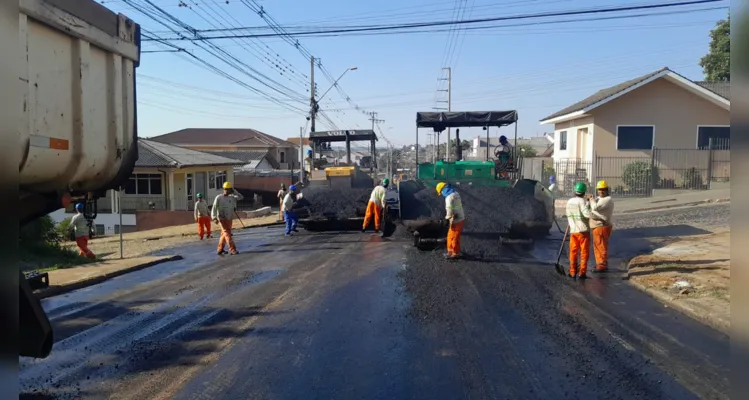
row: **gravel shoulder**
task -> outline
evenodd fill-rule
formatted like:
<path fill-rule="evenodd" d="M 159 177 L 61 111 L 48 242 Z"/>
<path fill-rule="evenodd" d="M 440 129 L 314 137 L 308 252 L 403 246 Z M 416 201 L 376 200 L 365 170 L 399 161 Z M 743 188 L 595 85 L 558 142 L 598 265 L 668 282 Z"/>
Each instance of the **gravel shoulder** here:
<path fill-rule="evenodd" d="M 730 328 L 730 231 L 726 230 L 704 235 L 698 235 L 677 240 L 648 254 L 636 256 L 628 264 L 628 278 L 631 283 L 647 291 L 668 304 L 727 333 Z"/>
<path fill-rule="evenodd" d="M 620 215 L 615 217 L 615 232 L 612 236 L 612 253 L 623 260 L 627 268 L 626 278 L 633 286 L 645 291 L 667 305 L 674 308 L 723 332 L 727 332 L 730 327 L 730 204 L 717 204 Z"/>

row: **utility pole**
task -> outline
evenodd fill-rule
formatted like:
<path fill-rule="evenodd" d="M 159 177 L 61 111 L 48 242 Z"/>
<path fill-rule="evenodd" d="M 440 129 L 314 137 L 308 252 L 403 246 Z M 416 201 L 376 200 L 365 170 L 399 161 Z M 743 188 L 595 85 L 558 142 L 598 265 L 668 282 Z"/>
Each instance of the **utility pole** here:
<path fill-rule="evenodd" d="M 315 80 L 314 82 L 315 59 L 312 55 L 310 59 L 311 63 L 311 67 L 310 76 L 311 81 L 310 92 L 310 119 L 311 123 L 310 132 L 315 132 L 315 120 L 316 114 L 318 107 L 317 103 L 315 99 Z"/>
<path fill-rule="evenodd" d="M 377 123 L 384 123 L 385 121 L 380 119 L 376 119 L 376 117 L 378 113 L 376 112 L 371 112 L 367 113 L 370 115 L 370 120 L 372 123 L 372 130 L 374 131 L 376 122 Z"/>
<path fill-rule="evenodd" d="M 370 120 L 372 124 L 372 130 L 374 133 L 375 127 L 376 123 L 383 123 L 386 121 L 379 119 L 376 118 L 376 117 L 378 113 L 376 112 L 371 112 L 367 113 L 370 115 Z M 376 158 L 376 145 L 373 145 L 372 150 L 372 164 L 374 174 L 375 172 L 375 178 L 378 170 L 378 165 Z"/>
<path fill-rule="evenodd" d="M 302 183 L 304 182 L 304 153 L 303 136 L 304 128 L 300 126 L 300 163 L 299 182 Z"/>
<path fill-rule="evenodd" d="M 447 92 L 447 111 L 450 112 L 451 110 L 451 67 L 446 67 L 442 70 L 447 70 L 447 79 L 439 79 L 447 81 L 447 90 L 439 90 L 442 91 Z M 450 150 L 451 136 L 451 130 L 448 126 L 447 131 L 447 138 L 446 151 L 445 160 L 450 161 L 451 154 Z"/>

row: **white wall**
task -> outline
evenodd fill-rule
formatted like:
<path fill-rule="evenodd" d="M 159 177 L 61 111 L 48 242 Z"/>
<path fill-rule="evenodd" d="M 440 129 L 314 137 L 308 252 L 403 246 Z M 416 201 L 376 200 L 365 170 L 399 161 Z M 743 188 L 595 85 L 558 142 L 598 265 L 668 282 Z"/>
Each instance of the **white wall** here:
<path fill-rule="evenodd" d="M 105 213 L 107 214 L 98 214 L 96 219 L 94 221 L 94 225 L 104 225 L 105 235 L 115 235 L 115 225 L 119 225 L 119 214 Z M 58 224 L 66 218 L 71 217 L 76 214 L 70 213 L 66 213 L 64 209 L 60 209 L 49 214 L 50 217 Z M 122 214 L 122 224 L 127 227 L 136 225 L 136 218 L 135 214 Z"/>

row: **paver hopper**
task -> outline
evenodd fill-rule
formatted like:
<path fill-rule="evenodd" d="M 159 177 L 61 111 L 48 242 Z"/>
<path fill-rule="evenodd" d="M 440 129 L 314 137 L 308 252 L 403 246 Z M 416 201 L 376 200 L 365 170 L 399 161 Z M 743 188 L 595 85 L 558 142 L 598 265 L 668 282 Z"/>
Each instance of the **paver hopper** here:
<path fill-rule="evenodd" d="M 461 147 L 456 145 L 454 161 L 439 160 L 433 163 L 418 163 L 417 149 L 417 179 L 398 183 L 401 224 L 414 235 L 414 245 L 419 248 L 432 248 L 444 242 L 448 227 L 444 222 L 435 218 L 435 207 L 444 207 L 444 202 L 434 190 L 438 182 L 449 182 L 461 194 L 469 221 L 465 229 L 466 234 L 497 235 L 498 243 L 520 241 L 528 242 L 548 234 L 554 222 L 554 204 L 551 194 L 542 183 L 531 179 L 520 179 L 522 160 L 513 148 L 498 146 L 494 153 L 495 157 L 490 160 L 488 148 L 486 160 L 463 160 Z M 493 111 L 489 112 L 426 112 L 417 114 L 417 128 L 433 128 L 436 133 L 448 127 L 484 127 L 509 125 L 517 122 L 517 113 L 513 111 Z M 459 128 L 456 133 L 456 143 L 460 143 Z M 423 197 L 430 192 L 435 198 Z M 470 232 L 477 228 L 482 232 Z"/>

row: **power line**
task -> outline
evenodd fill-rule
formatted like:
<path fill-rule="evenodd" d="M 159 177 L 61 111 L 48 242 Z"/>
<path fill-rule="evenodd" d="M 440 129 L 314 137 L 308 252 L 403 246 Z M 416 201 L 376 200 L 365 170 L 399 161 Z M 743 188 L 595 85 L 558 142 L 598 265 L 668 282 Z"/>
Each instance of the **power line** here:
<path fill-rule="evenodd" d="M 312 31 L 296 32 L 292 34 L 299 36 L 341 33 L 374 32 L 398 30 L 403 31 L 412 30 L 416 28 L 443 26 L 478 24 L 482 23 L 555 17 L 602 14 L 642 10 L 651 10 L 721 2 L 726 0 L 694 0 L 678 2 L 641 5 L 637 6 L 615 7 L 537 13 L 455 21 L 440 21 L 417 23 L 399 24 L 365 27 L 352 27 Z M 181 37 L 175 38 L 163 38 L 168 41 L 191 40 L 209 40 L 228 39 L 241 37 L 260 38 L 267 37 L 290 36 L 290 33 L 269 33 L 267 34 L 227 35 L 204 36 L 199 39 L 194 39 Z M 559 23 L 563 21 L 547 21 L 539 24 Z M 488 27 L 477 27 L 474 29 L 485 29 Z M 639 16 L 628 16 L 631 18 Z"/>
<path fill-rule="evenodd" d="M 160 38 L 151 37 L 146 30 L 144 37 L 147 40 L 154 40 L 190 57 L 200 66 L 228 79 L 264 97 L 268 100 L 282 107 L 295 112 L 304 113 L 302 109 L 289 104 L 250 85 L 215 66 L 209 62 L 184 49 L 176 46 Z M 180 32 L 170 26 L 170 22 L 193 34 L 196 39 L 200 37 L 196 30 L 157 6 L 151 0 L 143 0 L 148 4 L 143 6 L 137 4 L 132 0 L 123 0 L 128 4 L 134 7 L 141 13 L 163 26 L 171 30 L 182 37 L 184 37 Z M 198 47 L 255 80 L 268 87 L 288 97 L 292 101 L 291 93 L 276 88 L 241 67 L 243 63 L 225 51 L 217 48 L 213 51 L 196 43 Z M 216 47 L 214 44 L 208 43 L 208 47 Z M 223 54 L 223 57 L 217 53 Z M 252 71 L 251 67 L 247 66 Z"/>

